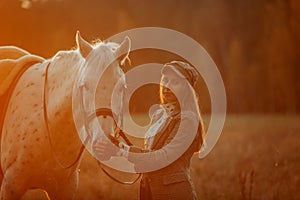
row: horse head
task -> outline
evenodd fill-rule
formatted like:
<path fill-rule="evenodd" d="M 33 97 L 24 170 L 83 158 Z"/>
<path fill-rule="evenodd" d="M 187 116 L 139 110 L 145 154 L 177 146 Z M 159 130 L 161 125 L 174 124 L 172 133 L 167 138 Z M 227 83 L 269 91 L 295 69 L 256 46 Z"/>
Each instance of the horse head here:
<path fill-rule="evenodd" d="M 78 50 L 85 60 L 80 70 L 76 84 L 74 86 L 73 103 L 74 117 L 75 123 L 81 139 L 84 142 L 88 134 L 92 139 L 91 144 L 99 137 L 103 134 L 107 135 L 113 133 L 116 126 L 116 121 L 120 127 L 122 123 L 122 116 L 124 92 L 126 84 L 125 75 L 121 67 L 128 57 L 130 49 L 130 39 L 127 37 L 119 44 L 112 42 L 101 42 L 93 46 L 86 41 L 77 33 L 76 41 L 77 41 Z M 113 114 L 113 117 L 101 116 L 96 115 L 95 111 L 100 108 L 105 108 L 111 110 Z M 90 120 L 86 121 L 87 117 Z M 88 144 L 87 147 L 89 149 Z"/>

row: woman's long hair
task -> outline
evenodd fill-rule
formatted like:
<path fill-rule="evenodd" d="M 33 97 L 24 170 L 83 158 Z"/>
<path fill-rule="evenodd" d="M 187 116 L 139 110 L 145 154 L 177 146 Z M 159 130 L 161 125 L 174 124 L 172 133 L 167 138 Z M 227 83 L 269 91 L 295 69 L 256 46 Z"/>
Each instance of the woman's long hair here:
<path fill-rule="evenodd" d="M 195 143 L 196 149 L 195 148 L 195 153 L 202 151 L 205 145 L 205 132 L 204 125 L 199 106 L 198 100 L 198 96 L 196 93 L 195 88 L 190 85 L 188 81 L 184 81 L 184 84 L 190 88 L 186 90 L 187 92 L 183 95 L 182 96 L 181 103 L 185 110 L 195 112 L 198 116 L 199 122 L 197 134 L 196 135 L 193 144 Z M 160 103 L 165 104 L 169 102 L 166 102 L 163 96 L 163 84 L 161 83 L 159 87 Z M 177 96 L 175 97 L 179 100 Z"/>

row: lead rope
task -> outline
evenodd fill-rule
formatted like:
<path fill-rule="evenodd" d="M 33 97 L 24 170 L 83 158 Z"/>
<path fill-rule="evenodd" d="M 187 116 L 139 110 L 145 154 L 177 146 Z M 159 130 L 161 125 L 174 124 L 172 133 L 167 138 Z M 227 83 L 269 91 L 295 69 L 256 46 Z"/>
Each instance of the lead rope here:
<path fill-rule="evenodd" d="M 48 136 L 49 140 L 50 146 L 52 150 L 53 157 L 54 157 L 57 163 L 60 167 L 64 169 L 68 169 L 72 167 L 79 161 L 85 147 L 85 145 L 84 145 L 88 140 L 89 138 L 87 137 L 84 142 L 81 146 L 79 153 L 75 160 L 70 164 L 66 166 L 63 165 L 59 160 L 57 155 L 54 150 L 53 144 L 50 136 L 49 121 L 47 114 L 47 107 L 46 102 L 47 96 L 46 92 L 48 79 L 48 72 L 50 65 L 50 61 L 46 66 L 44 83 L 43 94 L 43 107 L 44 119 Z"/>
<path fill-rule="evenodd" d="M 104 169 L 99 161 L 98 160 L 98 165 L 99 163 L 100 167 L 105 174 L 110 178 L 116 182 L 122 184 L 127 185 L 131 185 L 137 182 L 141 176 L 143 174 L 139 173 L 139 175 L 135 180 L 131 181 L 123 181 L 125 182 L 118 180 L 118 179 L 114 177 L 110 174 Z"/>

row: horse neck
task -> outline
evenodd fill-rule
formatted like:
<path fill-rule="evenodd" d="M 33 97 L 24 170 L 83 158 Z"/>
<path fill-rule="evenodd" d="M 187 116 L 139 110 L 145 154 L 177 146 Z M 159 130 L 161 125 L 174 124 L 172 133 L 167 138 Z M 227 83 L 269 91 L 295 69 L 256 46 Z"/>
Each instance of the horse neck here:
<path fill-rule="evenodd" d="M 52 124 L 53 129 L 60 130 L 67 130 L 71 132 L 75 129 L 72 116 L 72 96 L 73 86 L 77 76 L 80 67 L 83 62 L 83 58 L 76 52 L 66 52 L 55 56 L 51 63 L 49 67 L 48 74 L 48 80 L 46 89 L 47 99 L 47 112 L 49 119 Z"/>

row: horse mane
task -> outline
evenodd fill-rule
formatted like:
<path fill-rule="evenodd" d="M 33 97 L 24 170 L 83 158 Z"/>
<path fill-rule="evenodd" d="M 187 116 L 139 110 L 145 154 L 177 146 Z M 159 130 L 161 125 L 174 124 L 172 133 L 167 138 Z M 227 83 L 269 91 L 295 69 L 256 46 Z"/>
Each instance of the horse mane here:
<path fill-rule="evenodd" d="M 79 59 L 80 55 L 79 51 L 76 49 L 72 49 L 70 50 L 62 50 L 57 52 L 50 60 L 54 60 L 53 61 L 56 59 L 62 58 L 67 59 Z"/>
<path fill-rule="evenodd" d="M 92 62 L 96 59 L 97 60 L 105 65 L 112 61 L 112 60 L 116 59 L 113 54 L 113 52 L 117 49 L 119 45 L 117 43 L 104 41 L 98 41 L 97 43 L 93 43 L 93 51 L 88 55 L 86 59 L 90 62 Z M 98 52 L 101 51 L 101 53 Z"/>
<path fill-rule="evenodd" d="M 114 42 L 108 41 L 106 41 L 96 40 L 92 43 L 95 48 L 96 48 L 101 45 L 103 45 L 107 47 L 111 48 L 112 51 L 114 51 L 118 48 L 120 44 Z M 124 66 L 126 63 L 130 65 L 129 66 L 131 65 L 131 61 L 129 57 L 129 55 L 127 55 L 123 58 L 123 62 L 120 62 L 121 66 L 120 67 Z"/>
<path fill-rule="evenodd" d="M 91 44 L 92 48 L 95 49 L 99 48 L 100 46 L 104 46 L 110 48 L 113 52 L 118 48 L 120 44 L 106 40 L 102 40 L 98 38 L 93 40 L 92 40 L 90 44 Z M 79 51 L 80 51 L 78 47 L 79 46 L 75 46 L 68 51 L 61 51 L 57 53 L 57 54 L 65 52 L 69 52 L 71 51 L 76 52 L 80 54 Z M 125 58 L 124 56 L 124 61 L 128 63 L 130 64 L 128 65 L 131 65 L 131 61 L 129 57 L 129 55 L 128 54 Z"/>

